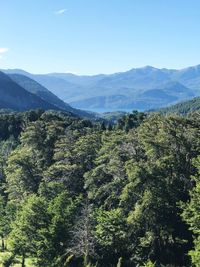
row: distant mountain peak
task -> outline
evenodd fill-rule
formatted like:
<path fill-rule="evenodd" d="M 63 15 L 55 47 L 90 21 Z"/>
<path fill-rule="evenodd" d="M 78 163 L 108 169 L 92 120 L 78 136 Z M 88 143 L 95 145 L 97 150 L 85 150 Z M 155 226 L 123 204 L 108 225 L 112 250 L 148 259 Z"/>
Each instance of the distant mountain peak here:
<path fill-rule="evenodd" d="M 57 73 L 41 74 L 39 75 L 27 73 L 22 70 L 7 70 L 7 73 L 20 73 L 34 80 L 65 102 L 71 103 L 74 108 L 83 108 L 87 110 L 94 110 L 93 106 L 100 108 L 107 110 L 107 108 L 114 110 L 127 110 L 128 107 L 131 110 L 137 108 L 141 110 L 148 108 L 155 108 L 185 100 L 190 99 L 194 96 L 200 96 L 200 65 L 186 68 L 180 70 L 163 68 L 158 68 L 148 65 L 143 67 L 131 69 L 127 71 L 104 75 L 77 75 L 70 73 Z"/>
<path fill-rule="evenodd" d="M 1 71 L 7 74 L 19 74 L 27 76 L 32 75 L 30 73 L 22 69 L 4 69 L 6 70 L 2 69 L 1 70 Z"/>
<path fill-rule="evenodd" d="M 140 68 L 140 69 L 151 70 L 157 70 L 159 69 L 152 66 L 148 65 L 145 66 Z"/>

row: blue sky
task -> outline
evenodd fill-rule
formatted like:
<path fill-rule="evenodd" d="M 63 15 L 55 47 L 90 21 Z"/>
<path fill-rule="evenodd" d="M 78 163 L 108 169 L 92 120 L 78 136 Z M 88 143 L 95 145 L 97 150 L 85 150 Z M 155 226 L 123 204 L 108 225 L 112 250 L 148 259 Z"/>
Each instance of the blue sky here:
<path fill-rule="evenodd" d="M 147 65 L 152 65 L 156 67 L 181 68 L 188 66 L 200 64 L 200 0 L 194 0 L 0 0 L 0 68 L 21 68 L 34 73 L 61 72 L 71 72 L 81 74 L 111 73 Z"/>

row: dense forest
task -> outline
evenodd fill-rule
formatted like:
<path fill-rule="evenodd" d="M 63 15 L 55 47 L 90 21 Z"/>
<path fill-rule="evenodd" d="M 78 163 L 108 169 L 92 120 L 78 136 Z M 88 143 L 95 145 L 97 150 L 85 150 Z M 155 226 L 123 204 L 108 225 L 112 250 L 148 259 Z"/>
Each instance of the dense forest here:
<path fill-rule="evenodd" d="M 171 105 L 168 107 L 162 108 L 158 110 L 160 112 L 158 113 L 164 114 L 175 113 L 180 115 L 185 116 L 189 113 L 194 112 L 200 110 L 200 97 L 196 97 L 192 99 L 187 101 L 181 102 L 177 104 L 173 105 Z"/>
<path fill-rule="evenodd" d="M 33 259 L 34 266 L 43 267 L 90 267 L 179 266 L 200 266 L 200 127 L 200 114 L 196 113 L 183 117 L 172 115 L 167 116 L 134 112 L 123 117 L 116 124 L 94 123 L 58 112 L 37 110 L 21 113 L 0 113 L 0 230 L 2 258 L 2 266 L 8 267 L 20 260 L 20 266 L 27 267 L 27 259 Z"/>

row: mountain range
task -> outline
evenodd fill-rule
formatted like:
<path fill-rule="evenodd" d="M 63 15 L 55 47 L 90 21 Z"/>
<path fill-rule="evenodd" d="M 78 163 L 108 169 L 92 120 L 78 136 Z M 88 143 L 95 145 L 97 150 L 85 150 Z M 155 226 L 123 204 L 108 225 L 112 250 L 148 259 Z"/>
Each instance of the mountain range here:
<path fill-rule="evenodd" d="M 144 110 L 160 108 L 166 106 L 190 99 L 200 95 L 200 65 L 179 70 L 173 69 L 161 69 L 148 66 L 141 68 L 132 69 L 126 72 L 121 72 L 108 75 L 103 74 L 91 76 L 84 76 L 67 73 L 34 74 L 33 74 L 20 70 L 2 70 L 9 75 L 20 84 L 19 78 L 16 74 L 25 76 L 30 78 L 55 95 L 64 102 L 67 103 L 74 108 L 93 111 L 113 111 L 120 110 L 129 111 L 135 109 L 143 111 Z M 59 99 L 55 100 L 54 104 L 56 104 Z"/>
<path fill-rule="evenodd" d="M 46 110 L 47 109 L 58 109 L 57 107 L 39 97 L 35 94 L 33 94 L 26 90 L 18 84 L 13 81 L 10 77 L 2 72 L 0 72 L 0 106 L 1 108 L 17 110 L 18 111 L 22 111 L 31 109 L 42 108 Z"/>
<path fill-rule="evenodd" d="M 47 89 L 29 77 L 28 77 L 23 74 L 6 74 L 0 70 L 0 109 L 9 109 L 17 111 L 24 111 L 32 109 L 36 109 L 53 110 L 62 111 L 77 115 L 83 117 L 92 118 L 94 115 L 91 113 L 80 110 L 73 108 L 69 105 L 60 99 L 55 95 Z"/>
<path fill-rule="evenodd" d="M 18 89 L 21 88 L 21 93 L 29 95 L 29 100 L 25 101 L 23 100 L 20 106 L 19 96 L 15 102 L 10 105 L 5 105 L 8 98 L 4 92 L 0 102 L 2 107 L 8 106 L 23 110 L 29 108 L 28 102 L 32 108 L 40 106 L 45 109 L 58 109 L 63 110 L 88 117 L 93 115 L 89 111 L 101 112 L 122 110 L 123 111 L 156 109 L 168 106 L 191 99 L 200 95 L 200 65 L 179 70 L 173 69 L 161 69 L 148 66 L 141 68 L 132 69 L 126 72 L 121 72 L 108 75 L 103 74 L 91 76 L 84 76 L 67 73 L 33 74 L 27 72 L 19 69 L 2 70 L 0 77 L 0 94 L 1 92 L 1 81 L 3 74 L 10 79 L 9 83 L 13 82 Z"/>

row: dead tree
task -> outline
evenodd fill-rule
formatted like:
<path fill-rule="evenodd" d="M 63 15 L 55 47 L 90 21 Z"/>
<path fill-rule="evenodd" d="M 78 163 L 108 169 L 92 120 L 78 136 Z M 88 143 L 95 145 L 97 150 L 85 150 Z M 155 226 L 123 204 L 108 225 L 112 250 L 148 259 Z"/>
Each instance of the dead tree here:
<path fill-rule="evenodd" d="M 84 261 L 84 266 L 85 266 L 89 265 L 90 261 L 90 257 L 91 258 L 95 256 L 95 238 L 93 233 L 92 224 L 93 226 L 92 219 L 92 209 L 90 205 L 89 206 L 88 201 L 87 201 L 85 205 L 83 207 L 80 216 L 77 217 L 77 222 L 72 232 L 71 231 L 72 237 L 71 245 L 67 252 L 68 255 L 73 255 L 77 257 L 83 257 Z"/>

